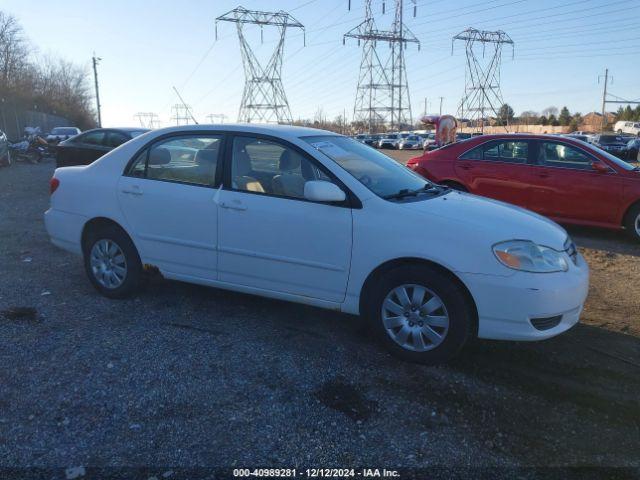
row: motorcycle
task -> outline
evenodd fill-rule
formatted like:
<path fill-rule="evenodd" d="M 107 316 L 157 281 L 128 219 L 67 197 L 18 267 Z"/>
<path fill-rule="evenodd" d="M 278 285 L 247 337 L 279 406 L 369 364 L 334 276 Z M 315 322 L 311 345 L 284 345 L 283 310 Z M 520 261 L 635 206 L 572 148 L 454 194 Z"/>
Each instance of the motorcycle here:
<path fill-rule="evenodd" d="M 40 136 L 35 135 L 30 138 L 8 145 L 13 159 L 18 160 L 27 161 L 34 164 L 39 163 L 48 151 L 48 143 Z"/>

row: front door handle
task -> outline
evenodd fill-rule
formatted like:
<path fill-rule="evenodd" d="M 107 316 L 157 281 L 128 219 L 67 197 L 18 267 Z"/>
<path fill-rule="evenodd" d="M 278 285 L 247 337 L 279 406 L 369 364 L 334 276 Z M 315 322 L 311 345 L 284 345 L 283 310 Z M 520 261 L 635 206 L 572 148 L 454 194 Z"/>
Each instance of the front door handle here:
<path fill-rule="evenodd" d="M 224 201 L 219 203 L 219 204 L 222 208 L 234 210 L 243 211 L 248 210 L 246 209 L 248 208 L 240 203 L 232 203 L 224 202 Z"/>
<path fill-rule="evenodd" d="M 143 193 L 139 186 L 133 186 L 130 188 L 124 188 L 120 191 L 125 194 L 129 194 L 139 196 L 143 194 Z"/>
<path fill-rule="evenodd" d="M 469 170 L 473 168 L 472 165 L 468 164 L 461 164 L 460 167 L 461 168 L 465 170 Z"/>

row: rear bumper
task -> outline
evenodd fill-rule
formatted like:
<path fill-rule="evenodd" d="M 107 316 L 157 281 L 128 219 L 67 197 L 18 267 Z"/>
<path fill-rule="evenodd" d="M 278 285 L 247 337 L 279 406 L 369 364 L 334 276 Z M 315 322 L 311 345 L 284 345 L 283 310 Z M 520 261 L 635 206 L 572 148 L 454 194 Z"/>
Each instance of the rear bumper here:
<path fill-rule="evenodd" d="M 518 272 L 509 277 L 501 277 L 477 274 L 460 274 L 475 300 L 478 312 L 478 337 L 486 339 L 528 341 L 543 340 L 560 334 L 574 326 L 579 320 L 588 292 L 589 269 L 583 257 L 578 255 L 578 265 L 571 264 L 569 271 L 549 274 L 537 274 Z M 558 316 L 550 328 L 542 330 L 533 326 L 537 319 L 550 319 Z"/>
<path fill-rule="evenodd" d="M 50 208 L 44 213 L 45 226 L 52 243 L 60 248 L 79 255 L 82 255 L 81 241 L 82 231 L 88 218 L 83 216 Z"/>

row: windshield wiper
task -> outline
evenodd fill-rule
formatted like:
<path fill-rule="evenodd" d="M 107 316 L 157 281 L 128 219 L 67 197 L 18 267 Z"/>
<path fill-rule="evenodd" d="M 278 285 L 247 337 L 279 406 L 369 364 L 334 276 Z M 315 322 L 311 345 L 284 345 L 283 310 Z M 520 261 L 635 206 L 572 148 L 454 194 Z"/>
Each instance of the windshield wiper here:
<path fill-rule="evenodd" d="M 412 196 L 416 196 L 423 193 L 434 191 L 440 191 L 442 187 L 432 184 L 425 184 L 425 186 L 419 189 L 412 190 L 408 189 L 402 189 L 397 192 L 396 193 L 384 196 L 383 198 L 388 200 L 393 199 L 400 199 Z"/>

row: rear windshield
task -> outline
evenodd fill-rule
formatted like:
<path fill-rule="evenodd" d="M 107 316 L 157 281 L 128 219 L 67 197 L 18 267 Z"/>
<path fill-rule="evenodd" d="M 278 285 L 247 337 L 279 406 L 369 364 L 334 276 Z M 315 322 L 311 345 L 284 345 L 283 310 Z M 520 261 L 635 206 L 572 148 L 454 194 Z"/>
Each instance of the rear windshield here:
<path fill-rule="evenodd" d="M 75 135 L 79 132 L 74 128 L 62 127 L 57 127 L 52 129 L 51 133 L 55 135 Z"/>

